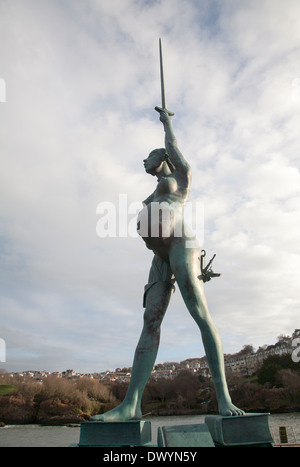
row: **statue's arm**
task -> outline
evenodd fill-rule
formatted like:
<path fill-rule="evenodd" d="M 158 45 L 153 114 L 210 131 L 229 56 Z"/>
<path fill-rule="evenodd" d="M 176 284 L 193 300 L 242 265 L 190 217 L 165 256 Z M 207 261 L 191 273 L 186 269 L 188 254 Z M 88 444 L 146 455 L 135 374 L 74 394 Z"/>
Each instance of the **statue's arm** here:
<path fill-rule="evenodd" d="M 178 147 L 177 141 L 173 130 L 172 123 L 170 116 L 165 112 L 160 112 L 160 119 L 164 125 L 165 135 L 165 144 L 167 152 L 171 161 L 177 170 L 182 173 L 186 175 L 190 175 L 191 170 L 188 163 L 182 154 Z"/>
<path fill-rule="evenodd" d="M 149 196 L 149 197 L 142 202 L 144 206 L 146 206 L 150 204 L 154 199 L 155 191 Z"/>

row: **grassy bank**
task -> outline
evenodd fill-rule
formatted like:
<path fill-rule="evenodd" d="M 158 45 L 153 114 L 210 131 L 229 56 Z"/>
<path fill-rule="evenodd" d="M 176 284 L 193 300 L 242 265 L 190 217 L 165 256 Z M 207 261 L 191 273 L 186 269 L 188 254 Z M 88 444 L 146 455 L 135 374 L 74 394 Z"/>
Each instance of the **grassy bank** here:
<path fill-rule="evenodd" d="M 0 396 L 2 395 L 6 395 L 13 391 L 14 391 L 18 388 L 16 386 L 12 385 L 0 385 Z"/>
<path fill-rule="evenodd" d="M 8 378 L 4 376 L 0 377 L 0 422 L 7 424 L 24 424 L 28 423 L 51 424 L 61 424 L 74 423 L 86 420 L 94 413 L 100 413 L 117 405 L 118 400 L 114 397 L 109 388 L 96 381 L 87 378 L 83 378 L 77 381 L 60 378 L 52 377 L 45 378 L 43 382 L 38 382 L 31 380 L 22 381 L 21 379 L 14 381 L 14 384 L 9 384 Z"/>

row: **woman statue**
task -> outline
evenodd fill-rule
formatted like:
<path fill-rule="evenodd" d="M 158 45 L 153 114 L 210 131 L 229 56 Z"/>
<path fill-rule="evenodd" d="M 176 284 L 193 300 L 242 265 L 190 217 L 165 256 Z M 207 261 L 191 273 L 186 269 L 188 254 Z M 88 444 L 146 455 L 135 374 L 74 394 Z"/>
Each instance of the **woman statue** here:
<path fill-rule="evenodd" d="M 209 313 L 204 290 L 200 264 L 201 250 L 195 237 L 183 220 L 183 209 L 188 199 L 191 182 L 191 168 L 179 150 L 172 126 L 170 115 L 165 110 L 160 110 L 160 119 L 164 126 L 165 134 L 165 149 L 157 149 L 152 151 L 144 162 L 146 172 L 157 177 L 158 184 L 155 191 L 144 202 L 144 207 L 138 218 L 138 231 L 147 245 L 155 254 L 150 271 L 148 284 L 145 286 L 144 303 L 145 308 L 143 329 L 135 353 L 130 383 L 124 401 L 117 407 L 105 413 L 91 417 L 91 420 L 110 421 L 124 421 L 142 418 L 141 403 L 143 392 L 154 365 L 158 351 L 160 336 L 160 327 L 174 289 L 174 282 L 176 281 L 188 310 L 200 329 L 207 358 L 216 391 L 219 413 L 224 416 L 243 415 L 244 412 L 232 404 L 225 377 L 224 361 L 221 341 L 217 330 Z M 158 206 L 161 212 L 156 211 Z"/>

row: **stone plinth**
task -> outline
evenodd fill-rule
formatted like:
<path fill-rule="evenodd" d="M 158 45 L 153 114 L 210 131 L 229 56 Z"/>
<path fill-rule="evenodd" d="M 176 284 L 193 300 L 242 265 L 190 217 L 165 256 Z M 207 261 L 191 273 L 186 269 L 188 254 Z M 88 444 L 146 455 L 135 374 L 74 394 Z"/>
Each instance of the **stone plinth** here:
<path fill-rule="evenodd" d="M 105 446 L 110 447 L 119 446 L 141 446 L 151 441 L 151 423 L 148 421 L 100 422 L 102 421 L 88 421 L 81 424 L 79 447 L 88 447 Z"/>
<path fill-rule="evenodd" d="M 216 446 L 253 446 L 272 447 L 274 441 L 270 432 L 268 420 L 269 414 L 262 414 L 250 413 L 243 416 L 233 416 L 225 417 L 218 415 L 206 416 L 205 421 Z"/>
<path fill-rule="evenodd" d="M 193 425 L 163 426 L 158 428 L 158 438 L 157 443 L 158 447 L 215 447 L 213 440 L 206 424 L 195 424 Z"/>

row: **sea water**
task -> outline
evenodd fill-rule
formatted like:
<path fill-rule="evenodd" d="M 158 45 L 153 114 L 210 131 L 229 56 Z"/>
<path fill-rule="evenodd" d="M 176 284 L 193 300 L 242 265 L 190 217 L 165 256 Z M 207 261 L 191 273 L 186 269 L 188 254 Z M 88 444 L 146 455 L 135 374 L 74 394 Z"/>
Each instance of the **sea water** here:
<path fill-rule="evenodd" d="M 67 447 L 78 444 L 79 440 L 80 430 L 80 426 L 55 426 L 27 425 L 8 425 L 0 429 L 0 447 Z M 294 442 L 294 435 L 298 443 L 300 443 L 300 413 L 292 413 L 288 414 L 272 414 L 269 419 L 269 423 L 272 434 L 276 442 L 279 442 L 279 426 L 286 426 L 289 438 L 289 442 Z M 156 445 L 157 439 L 157 430 L 159 426 L 198 424 L 204 423 L 205 415 L 195 415 L 191 416 L 170 416 L 146 417 L 145 420 L 151 421 L 152 437 L 152 443 Z"/>

